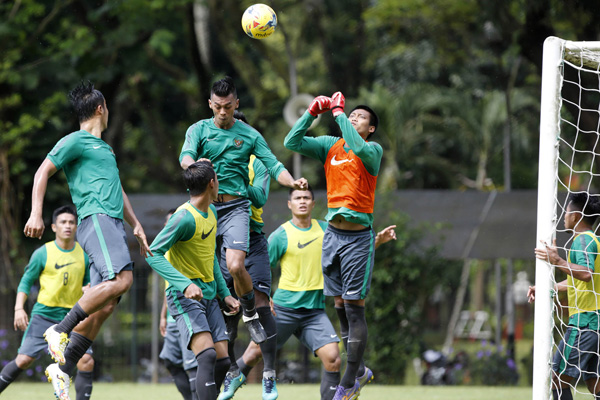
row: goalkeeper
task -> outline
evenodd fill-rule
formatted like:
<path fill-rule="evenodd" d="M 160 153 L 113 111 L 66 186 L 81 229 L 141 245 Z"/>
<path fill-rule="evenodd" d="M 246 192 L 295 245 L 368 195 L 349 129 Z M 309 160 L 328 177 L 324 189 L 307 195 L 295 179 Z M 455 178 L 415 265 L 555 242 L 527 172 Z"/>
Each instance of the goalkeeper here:
<path fill-rule="evenodd" d="M 600 267 L 600 258 L 597 257 L 600 246 L 598 239 L 594 232 L 593 227 L 600 212 L 600 202 L 596 196 L 592 196 L 587 193 L 572 193 L 568 199 L 564 221 L 565 229 L 573 232 L 572 244 L 566 261 L 558 255 L 555 239 L 552 246 L 542 242 L 543 246 L 535 249 L 536 257 L 549 263 L 567 274 L 567 279 L 554 285 L 556 291 L 568 291 L 569 326 L 553 358 L 552 394 L 554 400 L 573 400 L 570 387 L 574 385 L 581 375 L 591 393 L 595 395 L 596 399 L 600 398 L 600 384 L 598 378 L 600 373 L 599 354 L 600 315 L 598 309 L 600 302 L 600 276 L 595 270 Z M 535 301 L 535 286 L 529 288 L 528 296 L 529 302 Z"/>

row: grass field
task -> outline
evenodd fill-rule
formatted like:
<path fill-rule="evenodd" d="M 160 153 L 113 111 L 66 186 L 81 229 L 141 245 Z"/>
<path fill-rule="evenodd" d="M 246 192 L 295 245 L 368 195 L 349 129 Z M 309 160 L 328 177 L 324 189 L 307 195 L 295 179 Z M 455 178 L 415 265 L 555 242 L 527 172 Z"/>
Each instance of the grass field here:
<path fill-rule="evenodd" d="M 480 400 L 531 400 L 531 389 L 524 387 L 479 387 L 465 386 L 443 387 L 401 386 L 370 385 L 365 388 L 360 396 L 360 400 Z M 182 399 L 173 384 L 143 384 L 121 383 L 95 383 L 91 399 L 127 400 Z M 17 383 L 9 386 L 2 394 L 2 400 L 17 400 L 32 399 L 41 400 L 54 398 L 50 384 L 40 383 Z M 302 400 L 319 398 L 319 385 L 280 384 L 278 387 L 280 400 Z M 261 386 L 257 384 L 243 386 L 236 395 L 234 400 L 255 400 L 261 398 Z M 71 399 L 75 400 L 74 390 L 71 394 Z"/>

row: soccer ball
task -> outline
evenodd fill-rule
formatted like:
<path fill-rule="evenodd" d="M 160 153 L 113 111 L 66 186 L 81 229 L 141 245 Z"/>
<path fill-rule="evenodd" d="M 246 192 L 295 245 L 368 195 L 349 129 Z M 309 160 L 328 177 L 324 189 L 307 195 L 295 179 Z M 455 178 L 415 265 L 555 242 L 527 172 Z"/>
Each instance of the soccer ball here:
<path fill-rule="evenodd" d="M 274 31 L 277 25 L 277 16 L 273 9 L 267 5 L 258 3 L 260 4 L 255 4 L 247 8 L 244 13 L 241 21 L 243 29 L 248 36 L 255 39 L 263 39 L 271 35 Z"/>

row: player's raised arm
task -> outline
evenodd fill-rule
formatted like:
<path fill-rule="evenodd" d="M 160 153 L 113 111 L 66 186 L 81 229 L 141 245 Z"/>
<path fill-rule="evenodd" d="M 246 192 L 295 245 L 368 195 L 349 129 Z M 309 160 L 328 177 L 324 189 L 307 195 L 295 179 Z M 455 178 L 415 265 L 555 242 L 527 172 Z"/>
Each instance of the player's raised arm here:
<path fill-rule="evenodd" d="M 46 157 L 36 172 L 34 179 L 32 193 L 32 206 L 30 216 L 24 228 L 24 234 L 28 237 L 41 239 L 45 226 L 42 217 L 43 203 L 49 178 L 57 172 L 57 169 L 53 163 Z"/>

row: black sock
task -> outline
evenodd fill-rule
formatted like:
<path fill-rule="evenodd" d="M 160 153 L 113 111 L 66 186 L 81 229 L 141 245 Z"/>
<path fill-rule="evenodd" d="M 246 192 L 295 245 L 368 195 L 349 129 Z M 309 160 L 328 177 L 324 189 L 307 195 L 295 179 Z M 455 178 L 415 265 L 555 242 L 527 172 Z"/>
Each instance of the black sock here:
<path fill-rule="evenodd" d="M 89 400 L 92 392 L 93 384 L 93 371 L 78 371 L 75 380 L 76 400 Z"/>
<path fill-rule="evenodd" d="M 596 400 L 600 399 L 600 392 L 599 392 L 595 394 L 594 397 Z"/>
<path fill-rule="evenodd" d="M 181 367 L 172 363 L 169 361 L 165 361 L 165 366 L 171 375 L 178 390 L 181 394 L 185 400 L 193 400 L 191 392 L 191 383 L 185 370 Z"/>
<path fill-rule="evenodd" d="M 342 341 L 344 345 L 344 349 L 348 352 L 348 339 L 349 325 L 345 307 L 335 307 L 336 312 L 338 316 L 340 323 L 340 334 Z M 365 371 L 364 358 L 363 360 L 361 356 L 361 359 L 357 373 L 358 378 L 359 377 L 364 375 Z"/>
<path fill-rule="evenodd" d="M 194 400 L 198 400 L 198 397 L 196 393 L 196 384 L 197 368 L 195 367 L 186 371 L 188 377 L 188 381 L 189 387 L 191 391 L 191 398 Z"/>
<path fill-rule="evenodd" d="M 552 390 L 553 399 L 556 400 L 573 400 L 572 394 L 570 388 L 560 388 L 556 389 Z"/>
<path fill-rule="evenodd" d="M 240 302 L 242 307 L 243 315 L 247 317 L 252 317 L 256 312 L 255 305 L 255 301 L 254 290 L 251 290 L 251 291 L 241 296 L 240 297 Z"/>
<path fill-rule="evenodd" d="M 275 364 L 277 348 L 277 339 L 276 335 L 277 331 L 276 327 L 276 323 L 269 306 L 256 308 L 259 315 L 259 320 L 264 329 L 267 336 L 267 340 L 259 345 L 261 350 L 264 363 L 264 371 L 268 371 L 275 370 Z"/>
<path fill-rule="evenodd" d="M 340 381 L 340 371 L 331 371 L 323 370 L 322 379 L 320 389 L 321 396 L 321 400 L 332 400 L 335 394 L 337 386 Z"/>
<path fill-rule="evenodd" d="M 242 373 L 247 377 L 251 370 L 252 370 L 253 366 L 249 366 L 243 361 L 243 357 L 240 357 L 236 362 L 236 364 L 241 372 Z"/>
<path fill-rule="evenodd" d="M 74 329 L 77 324 L 89 316 L 79 305 L 79 303 L 76 303 L 63 319 L 54 329 L 58 332 L 63 332 L 70 333 Z"/>
<path fill-rule="evenodd" d="M 215 370 L 216 356 L 216 350 L 212 347 L 204 350 L 196 355 L 196 357 L 198 364 L 196 378 L 196 394 L 200 399 L 215 400 L 218 394 L 215 382 L 214 374 Z"/>
<path fill-rule="evenodd" d="M 238 333 L 238 324 L 242 314 L 238 313 L 232 316 L 224 315 L 229 341 L 228 342 L 228 352 L 231 364 L 230 365 L 230 372 L 238 369 L 236 364 L 235 349 L 235 341 L 237 337 Z"/>
<path fill-rule="evenodd" d="M 18 367 L 15 360 L 10 361 L 0 372 L 0 393 L 14 381 L 23 371 L 23 370 Z"/>
<path fill-rule="evenodd" d="M 59 365 L 59 368 L 64 372 L 70 376 L 73 376 L 73 372 L 76 366 L 79 361 L 87 351 L 93 342 L 89 339 L 77 333 L 72 332 L 70 336 L 70 340 L 69 344 L 66 349 L 64 354 L 65 358 L 65 365 Z"/>
<path fill-rule="evenodd" d="M 221 386 L 230 367 L 231 361 L 229 357 L 222 357 L 224 358 L 217 359 L 215 365 L 215 370 L 214 374 L 216 387 L 219 393 Z"/>
<path fill-rule="evenodd" d="M 345 303 L 346 315 L 348 319 L 349 329 L 347 355 L 347 365 L 346 370 L 339 384 L 346 388 L 351 388 L 355 384 L 357 373 L 359 369 L 366 345 L 368 333 L 364 310 L 364 307 L 348 303 Z"/>

